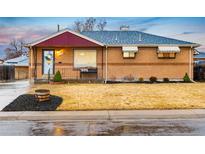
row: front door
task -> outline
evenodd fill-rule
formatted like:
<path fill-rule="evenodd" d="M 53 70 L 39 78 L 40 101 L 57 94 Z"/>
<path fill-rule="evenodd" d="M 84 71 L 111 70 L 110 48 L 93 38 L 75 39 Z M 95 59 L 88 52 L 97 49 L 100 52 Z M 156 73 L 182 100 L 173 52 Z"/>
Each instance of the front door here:
<path fill-rule="evenodd" d="M 43 50 L 43 58 L 42 56 L 43 60 L 43 64 L 42 68 L 43 74 L 47 75 L 50 74 L 54 74 L 54 61 L 55 55 L 54 50 L 46 49 L 47 50 Z"/>

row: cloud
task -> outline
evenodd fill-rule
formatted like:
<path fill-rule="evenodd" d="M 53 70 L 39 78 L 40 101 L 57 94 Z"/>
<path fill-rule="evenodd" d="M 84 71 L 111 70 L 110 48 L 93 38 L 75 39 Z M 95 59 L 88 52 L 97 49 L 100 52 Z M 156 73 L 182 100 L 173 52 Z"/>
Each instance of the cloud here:
<path fill-rule="evenodd" d="M 201 52 L 205 52 L 205 45 L 203 45 L 197 48 L 197 50 L 199 50 Z"/>
<path fill-rule="evenodd" d="M 181 33 L 183 35 L 185 35 L 197 33 L 197 32 L 192 31 L 189 31 Z"/>
<path fill-rule="evenodd" d="M 138 25 L 136 26 L 136 30 L 144 32 L 155 26 L 159 25 L 154 23 L 152 24 L 148 24 Z"/>
<path fill-rule="evenodd" d="M 136 30 L 149 33 L 185 40 L 202 44 L 205 44 L 205 28 L 204 30 L 205 22 L 205 18 L 200 19 L 198 18 L 172 18 L 154 17 L 156 18 L 151 17 L 139 18 L 141 17 L 136 18 L 132 17 L 127 18 L 123 17 L 117 17 L 119 18 L 113 17 L 114 18 L 105 17 L 108 23 L 105 30 L 118 30 L 121 24 L 125 24 L 130 25 L 130 30 Z M 45 36 L 51 33 L 56 32 L 56 25 L 59 24 L 63 27 L 72 26 L 72 23 L 76 20 L 83 20 L 86 18 L 61 18 L 55 17 L 57 18 L 0 18 L 0 45 L 5 45 L 9 43 L 11 39 L 16 38 L 24 38 L 27 42 L 31 42 L 35 40 Z M 97 18 L 100 19 L 102 18 Z"/>
<path fill-rule="evenodd" d="M 37 38 L 42 37 L 51 33 L 55 31 L 54 30 L 47 28 L 42 27 L 22 26 L 14 27 L 16 26 L 8 26 L 10 27 L 1 26 L 0 29 L 0 45 L 4 45 L 9 43 L 11 39 L 23 39 L 27 41 L 33 41 L 35 39 L 39 39 Z"/>
<path fill-rule="evenodd" d="M 138 30 L 143 32 L 149 29 L 147 28 L 142 28 L 138 29 Z"/>
<path fill-rule="evenodd" d="M 150 22 L 152 23 L 161 19 L 161 17 L 153 17 L 155 18 L 146 19 L 142 21 L 141 20 L 141 24 L 151 23 Z"/>

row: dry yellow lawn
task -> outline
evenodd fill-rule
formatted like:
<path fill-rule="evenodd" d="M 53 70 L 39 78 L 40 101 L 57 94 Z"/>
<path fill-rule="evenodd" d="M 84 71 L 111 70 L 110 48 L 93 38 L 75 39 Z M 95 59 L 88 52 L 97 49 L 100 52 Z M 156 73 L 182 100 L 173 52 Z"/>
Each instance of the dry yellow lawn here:
<path fill-rule="evenodd" d="M 33 93 L 35 89 L 44 88 L 51 90 L 51 94 L 59 96 L 63 98 L 63 103 L 56 110 L 92 110 L 115 109 L 176 109 L 199 108 L 205 108 L 205 83 L 178 83 L 176 84 L 170 83 L 168 84 L 72 84 L 52 85 L 46 84 L 34 85 L 29 93 Z"/>

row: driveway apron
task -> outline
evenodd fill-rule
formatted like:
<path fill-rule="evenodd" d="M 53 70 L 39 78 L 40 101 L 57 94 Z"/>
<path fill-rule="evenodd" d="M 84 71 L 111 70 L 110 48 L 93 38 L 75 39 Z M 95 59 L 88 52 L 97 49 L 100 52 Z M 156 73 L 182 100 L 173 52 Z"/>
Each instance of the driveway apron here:
<path fill-rule="evenodd" d="M 0 83 L 0 110 L 1 110 L 10 103 L 16 98 L 20 95 L 26 93 L 28 90 L 30 86 L 29 81 L 25 80 L 27 81 L 23 80 L 25 81 L 20 81 L 5 83 Z"/>

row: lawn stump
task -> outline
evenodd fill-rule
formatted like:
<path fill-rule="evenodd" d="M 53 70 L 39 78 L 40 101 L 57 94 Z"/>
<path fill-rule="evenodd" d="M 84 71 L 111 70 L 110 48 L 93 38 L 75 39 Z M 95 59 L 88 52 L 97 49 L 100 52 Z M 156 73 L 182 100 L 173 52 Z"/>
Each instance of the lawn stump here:
<path fill-rule="evenodd" d="M 35 91 L 35 97 L 38 102 L 40 102 L 49 101 L 50 99 L 50 90 L 44 89 L 38 89 L 36 90 Z"/>

